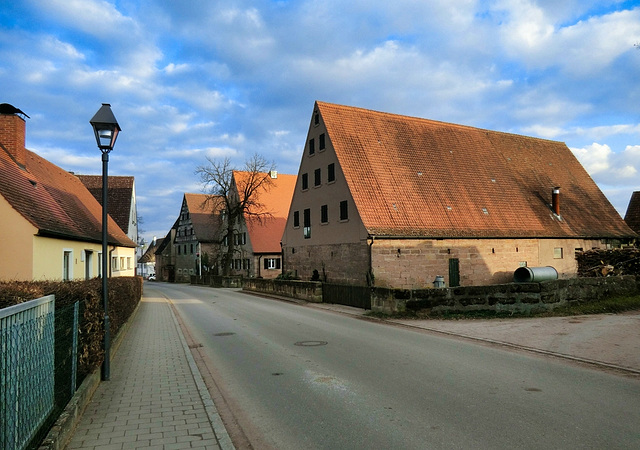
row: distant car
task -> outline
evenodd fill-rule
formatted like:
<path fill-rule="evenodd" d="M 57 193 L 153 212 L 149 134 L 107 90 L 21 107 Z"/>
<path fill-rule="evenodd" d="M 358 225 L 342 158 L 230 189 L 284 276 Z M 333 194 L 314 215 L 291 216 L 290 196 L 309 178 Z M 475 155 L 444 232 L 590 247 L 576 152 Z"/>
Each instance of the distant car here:
<path fill-rule="evenodd" d="M 149 281 L 156 281 L 156 276 L 154 275 L 150 275 L 148 278 Z"/>

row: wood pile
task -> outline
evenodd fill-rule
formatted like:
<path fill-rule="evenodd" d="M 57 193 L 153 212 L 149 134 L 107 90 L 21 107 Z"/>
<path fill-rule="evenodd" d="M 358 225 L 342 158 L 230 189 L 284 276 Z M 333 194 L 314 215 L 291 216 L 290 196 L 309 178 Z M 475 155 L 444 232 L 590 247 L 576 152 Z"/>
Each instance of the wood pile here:
<path fill-rule="evenodd" d="M 595 277 L 610 276 L 631 275 L 640 276 L 640 249 L 636 248 L 626 248 L 622 249 L 600 250 L 591 250 L 577 254 L 576 258 L 578 265 L 578 276 L 583 277 Z"/>

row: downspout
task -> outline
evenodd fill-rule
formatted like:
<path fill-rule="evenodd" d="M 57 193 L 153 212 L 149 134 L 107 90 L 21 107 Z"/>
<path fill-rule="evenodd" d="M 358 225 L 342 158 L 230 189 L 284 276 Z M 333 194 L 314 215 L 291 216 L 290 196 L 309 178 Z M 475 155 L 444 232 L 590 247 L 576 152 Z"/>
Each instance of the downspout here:
<path fill-rule="evenodd" d="M 374 236 L 370 235 L 367 238 L 368 247 L 369 265 L 368 271 L 366 276 L 367 278 L 367 285 L 372 287 L 375 283 L 372 264 L 372 247 L 374 243 Z"/>
<path fill-rule="evenodd" d="M 259 255 L 258 258 L 258 278 L 262 278 L 261 275 L 261 271 L 262 269 L 261 264 L 261 260 L 263 256 L 264 255 Z"/>

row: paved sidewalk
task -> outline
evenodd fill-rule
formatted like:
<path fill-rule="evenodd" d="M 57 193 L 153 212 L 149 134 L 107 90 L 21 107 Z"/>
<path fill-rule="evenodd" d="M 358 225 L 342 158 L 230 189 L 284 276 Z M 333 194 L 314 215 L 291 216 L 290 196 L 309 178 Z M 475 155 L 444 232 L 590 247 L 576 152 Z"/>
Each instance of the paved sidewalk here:
<path fill-rule="evenodd" d="M 145 296 L 119 349 L 111 362 L 111 379 L 101 383 L 81 418 L 67 449 L 93 449 L 97 450 L 142 448 L 169 449 L 199 448 L 204 449 L 234 449 L 231 441 L 217 412 L 191 354 L 172 310 L 166 299 Z"/>

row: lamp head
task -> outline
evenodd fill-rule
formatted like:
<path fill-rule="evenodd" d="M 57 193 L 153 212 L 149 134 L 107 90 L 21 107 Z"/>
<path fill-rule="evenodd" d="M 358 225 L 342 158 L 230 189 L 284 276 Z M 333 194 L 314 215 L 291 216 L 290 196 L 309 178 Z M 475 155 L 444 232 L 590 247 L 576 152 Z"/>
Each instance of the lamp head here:
<path fill-rule="evenodd" d="M 118 134 L 121 130 L 121 129 L 108 103 L 103 103 L 100 109 L 96 113 L 90 121 L 93 128 L 98 147 L 104 152 L 108 152 L 112 150 L 115 144 Z"/>

